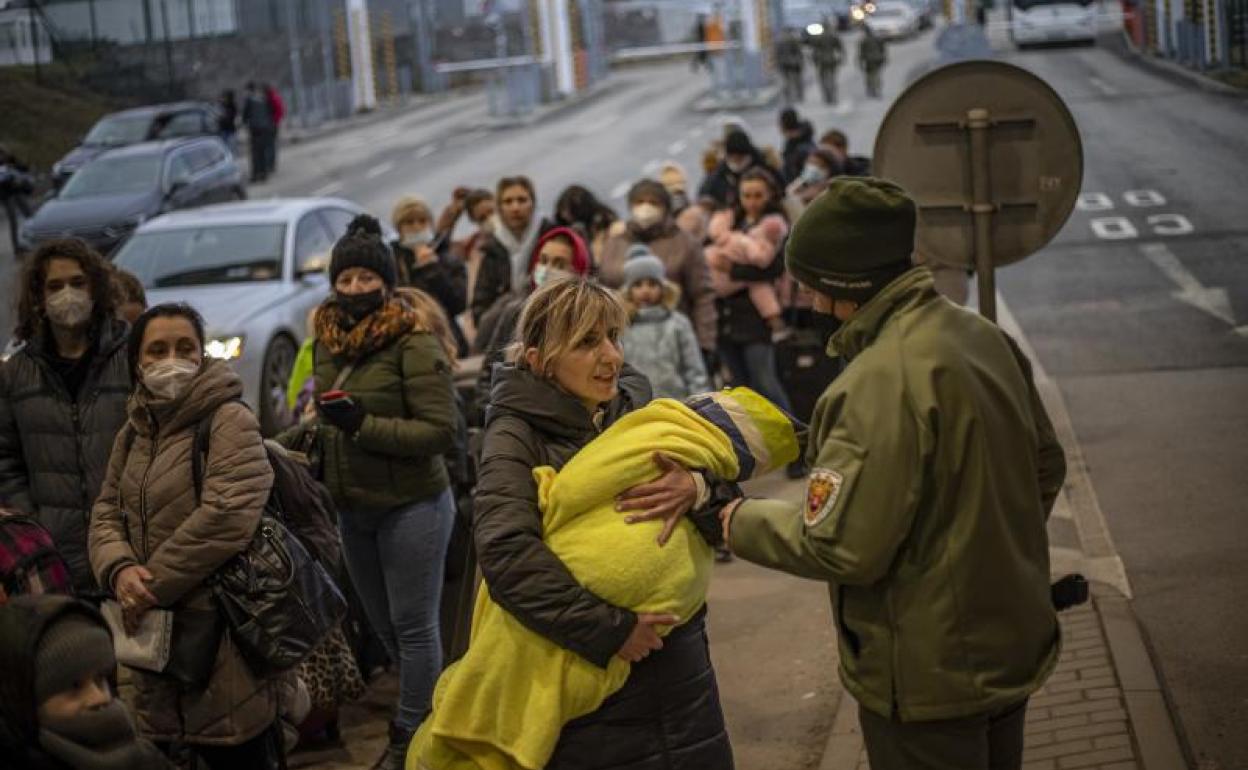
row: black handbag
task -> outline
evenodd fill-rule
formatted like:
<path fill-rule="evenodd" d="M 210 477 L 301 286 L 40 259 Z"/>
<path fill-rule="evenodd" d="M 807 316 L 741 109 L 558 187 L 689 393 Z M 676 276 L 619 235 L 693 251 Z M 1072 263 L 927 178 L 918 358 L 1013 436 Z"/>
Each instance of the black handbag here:
<path fill-rule="evenodd" d="M 299 663 L 336 627 L 346 614 L 347 605 L 342 593 L 321 564 L 314 559 L 294 534 L 277 518 L 267 514 L 262 517 L 256 533 L 246 550 L 219 569 L 212 581 L 213 590 L 234 642 L 254 673 L 262 677 L 289 670 Z"/>
<path fill-rule="evenodd" d="M 217 608 L 202 609 L 183 607 L 178 607 L 173 610 L 172 632 L 169 659 L 162 673 L 176 680 L 181 687 L 188 691 L 197 692 L 206 688 L 215 669 L 215 664 L 225 626 L 223 617 Z"/>

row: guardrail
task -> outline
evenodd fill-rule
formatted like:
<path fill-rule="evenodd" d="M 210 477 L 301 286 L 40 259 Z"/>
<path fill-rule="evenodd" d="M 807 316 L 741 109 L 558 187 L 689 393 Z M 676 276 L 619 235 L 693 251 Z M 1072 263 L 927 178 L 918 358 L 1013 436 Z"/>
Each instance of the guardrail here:
<path fill-rule="evenodd" d="M 435 70 L 439 73 L 455 73 L 494 70 L 523 67 L 539 63 L 539 60 L 531 56 L 519 56 L 515 57 L 484 59 L 459 62 L 447 62 L 435 64 Z"/>
<path fill-rule="evenodd" d="M 733 41 L 722 43 L 699 43 L 673 44 L 620 49 L 611 53 L 609 58 L 613 61 L 632 61 L 650 58 L 659 58 L 684 54 L 706 52 L 720 52 L 741 49 L 741 42 Z"/>

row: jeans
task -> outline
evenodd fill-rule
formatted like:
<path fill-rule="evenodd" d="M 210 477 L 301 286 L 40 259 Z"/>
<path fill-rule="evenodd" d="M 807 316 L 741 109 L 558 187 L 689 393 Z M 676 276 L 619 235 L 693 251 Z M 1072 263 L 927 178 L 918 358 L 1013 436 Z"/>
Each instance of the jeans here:
<path fill-rule="evenodd" d="M 761 342 L 741 344 L 723 341 L 720 346 L 721 355 L 732 376 L 734 386 L 742 386 L 749 387 L 768 399 L 783 410 L 791 413 L 791 406 L 786 392 L 779 379 L 774 345 L 769 342 Z"/>
<path fill-rule="evenodd" d="M 439 611 L 447 550 L 455 513 L 454 498 L 449 488 L 437 496 L 394 509 L 370 528 L 346 510 L 339 519 L 347 568 L 369 621 L 399 669 L 400 689 L 395 725 L 404 730 L 415 730 L 430 710 L 433 689 L 442 667 L 442 649 L 439 627 Z"/>

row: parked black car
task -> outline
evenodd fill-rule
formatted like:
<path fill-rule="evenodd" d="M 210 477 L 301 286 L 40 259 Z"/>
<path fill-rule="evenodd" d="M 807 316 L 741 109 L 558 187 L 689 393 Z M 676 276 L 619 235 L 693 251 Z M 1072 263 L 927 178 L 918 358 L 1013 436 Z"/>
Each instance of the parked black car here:
<path fill-rule="evenodd" d="M 224 142 L 215 136 L 143 143 L 108 151 L 82 168 L 22 226 L 20 237 L 24 249 L 29 249 L 50 238 L 73 236 L 81 237 L 103 254 L 109 254 L 143 222 L 163 212 L 246 198 L 242 172 Z"/>
<path fill-rule="evenodd" d="M 131 109 L 109 114 L 100 119 L 85 136 L 80 145 L 72 150 L 52 167 L 53 186 L 58 189 L 83 165 L 107 150 L 148 141 L 186 137 L 216 135 L 218 130 L 218 111 L 214 105 L 201 102 L 179 102 Z"/>

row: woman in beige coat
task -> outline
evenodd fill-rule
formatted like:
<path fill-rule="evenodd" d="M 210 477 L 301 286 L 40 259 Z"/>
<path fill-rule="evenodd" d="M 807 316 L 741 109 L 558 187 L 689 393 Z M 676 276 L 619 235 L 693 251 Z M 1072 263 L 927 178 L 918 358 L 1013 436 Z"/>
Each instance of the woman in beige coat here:
<path fill-rule="evenodd" d="M 91 567 L 100 585 L 110 590 L 122 607 L 128 628 L 136 626 L 143 614 L 153 608 L 215 610 L 215 604 L 206 581 L 222 564 L 246 548 L 256 529 L 272 484 L 272 473 L 255 416 L 240 400 L 244 386 L 236 373 L 224 362 L 203 359 L 203 320 L 186 305 L 160 305 L 140 316 L 129 340 L 129 360 L 137 387 L 128 404 L 128 421 L 115 442 L 106 478 L 92 512 L 89 541 Z M 134 669 L 135 708 L 142 733 L 169 751 L 188 745 L 214 770 L 268 769 L 274 744 L 278 694 L 275 682 L 254 678 L 227 633 L 221 633 L 211 680 L 203 690 L 190 691 L 168 676 Z M 204 465 L 201 500 L 197 506 L 192 473 L 193 444 L 197 425 L 211 418 L 210 442 Z"/>

